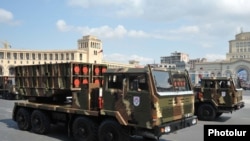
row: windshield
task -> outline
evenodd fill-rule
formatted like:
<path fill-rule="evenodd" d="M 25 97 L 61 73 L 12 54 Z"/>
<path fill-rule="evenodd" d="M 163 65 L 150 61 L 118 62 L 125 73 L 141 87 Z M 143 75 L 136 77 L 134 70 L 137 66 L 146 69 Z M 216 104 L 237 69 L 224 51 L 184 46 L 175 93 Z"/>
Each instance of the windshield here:
<path fill-rule="evenodd" d="M 170 72 L 172 73 L 165 71 L 159 71 L 153 70 L 155 71 L 152 71 L 156 87 L 158 92 L 164 92 L 181 91 L 190 91 L 191 89 L 192 88 L 188 85 L 189 83 L 189 82 L 187 78 L 185 73 L 175 72 Z"/>

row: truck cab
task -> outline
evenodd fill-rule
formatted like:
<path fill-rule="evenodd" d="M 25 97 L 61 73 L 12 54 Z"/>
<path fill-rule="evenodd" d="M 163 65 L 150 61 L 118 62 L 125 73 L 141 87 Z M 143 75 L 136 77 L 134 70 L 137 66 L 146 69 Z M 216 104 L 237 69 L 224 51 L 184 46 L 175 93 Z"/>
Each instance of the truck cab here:
<path fill-rule="evenodd" d="M 140 134 L 144 137 L 160 137 L 161 135 L 170 133 L 183 128 L 191 126 L 196 124 L 197 120 L 196 116 L 194 116 L 194 96 L 188 73 L 179 71 L 153 68 L 145 67 L 147 68 L 136 68 L 114 69 L 108 69 L 104 75 L 103 98 L 103 104 L 101 114 L 104 115 L 111 115 L 118 117 L 118 121 L 123 125 L 129 125 L 135 134 Z"/>
<path fill-rule="evenodd" d="M 0 76 L 0 97 L 4 99 L 13 100 L 17 100 L 22 99 L 18 93 L 15 89 L 15 77 L 13 76 Z"/>
<path fill-rule="evenodd" d="M 239 79 L 230 77 L 203 77 L 205 78 L 201 78 L 201 81 L 200 86 L 196 86 L 194 87 L 195 97 L 195 112 L 198 117 L 198 119 L 203 120 L 213 120 L 217 118 L 223 114 L 224 113 L 231 113 L 244 107 L 243 95 L 243 88 L 241 88 L 239 81 Z"/>

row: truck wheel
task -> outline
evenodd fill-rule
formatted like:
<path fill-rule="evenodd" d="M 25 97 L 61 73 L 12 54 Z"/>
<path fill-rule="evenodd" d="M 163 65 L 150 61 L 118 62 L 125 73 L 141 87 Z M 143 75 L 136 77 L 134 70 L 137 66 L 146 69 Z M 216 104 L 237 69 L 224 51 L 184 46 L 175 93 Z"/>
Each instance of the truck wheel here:
<path fill-rule="evenodd" d="M 216 114 L 216 118 L 220 117 L 223 113 L 221 112 L 217 112 Z"/>
<path fill-rule="evenodd" d="M 198 112 L 197 114 L 199 115 L 197 115 L 200 121 L 201 120 L 210 121 L 215 119 L 216 115 L 216 112 L 213 106 L 209 104 L 203 104 L 198 108 Z"/>
<path fill-rule="evenodd" d="M 129 137 L 124 131 L 124 130 L 119 123 L 116 122 L 111 120 L 107 120 L 103 122 L 100 126 L 98 132 L 99 141 L 129 141 Z"/>
<path fill-rule="evenodd" d="M 146 141 L 158 141 L 159 140 L 158 137 L 157 137 L 153 134 L 152 133 L 144 132 L 142 137 L 144 137 L 142 138 Z"/>
<path fill-rule="evenodd" d="M 76 141 L 93 141 L 97 140 L 97 128 L 98 128 L 96 124 L 91 120 L 87 118 L 83 117 L 79 117 L 75 119 L 73 123 L 72 130 L 73 136 Z"/>
<path fill-rule="evenodd" d="M 39 110 L 36 110 L 32 112 L 31 118 L 31 122 L 32 130 L 36 133 L 41 134 L 45 134 L 49 132 L 50 126 L 50 121 L 48 116 L 43 112 Z"/>
<path fill-rule="evenodd" d="M 15 116 L 17 124 L 19 129 L 21 130 L 25 130 L 26 131 L 31 129 L 31 124 L 30 120 L 31 120 L 30 114 L 28 110 L 24 108 L 20 108 L 17 112 L 16 117 Z"/>

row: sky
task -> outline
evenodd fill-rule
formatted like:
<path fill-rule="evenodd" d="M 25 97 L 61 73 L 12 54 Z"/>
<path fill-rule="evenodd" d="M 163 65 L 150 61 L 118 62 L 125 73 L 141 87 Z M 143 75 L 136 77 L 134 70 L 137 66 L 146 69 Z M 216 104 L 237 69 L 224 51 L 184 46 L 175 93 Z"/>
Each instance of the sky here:
<path fill-rule="evenodd" d="M 250 32 L 250 0 L 0 0 L 0 40 L 2 43 L 6 41 L 15 49 L 42 50 L 72 50 L 77 49 L 77 40 L 87 35 L 91 35 L 95 36 L 102 41 L 103 47 L 103 60 L 127 63 L 131 60 L 139 61 L 142 64 L 160 63 L 160 57 L 169 56 L 174 52 L 180 52 L 188 54 L 190 59 L 205 58 L 209 61 L 216 61 L 226 59 L 226 55 L 229 51 L 229 41 L 235 39 L 235 35 L 241 32 Z"/>

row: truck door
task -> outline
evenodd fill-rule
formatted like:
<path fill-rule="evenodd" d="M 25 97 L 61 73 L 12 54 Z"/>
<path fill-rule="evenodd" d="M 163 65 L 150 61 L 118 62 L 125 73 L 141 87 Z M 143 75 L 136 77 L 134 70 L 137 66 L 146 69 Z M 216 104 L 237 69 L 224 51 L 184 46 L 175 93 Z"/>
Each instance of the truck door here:
<path fill-rule="evenodd" d="M 230 93 L 230 85 L 227 84 L 229 84 L 227 80 L 223 80 L 219 81 L 218 93 L 220 97 L 219 96 L 218 103 L 219 104 L 223 105 L 222 104 L 225 106 L 231 106 L 232 103 L 230 102 L 232 101 L 231 94 L 229 94 L 233 92 L 231 91 Z"/>
<path fill-rule="evenodd" d="M 146 127 L 146 123 L 148 123 L 152 120 L 151 115 L 150 109 L 151 107 L 151 103 L 149 91 L 148 82 L 145 74 L 134 74 L 129 76 L 127 83 L 128 81 L 128 90 L 125 96 L 124 100 L 130 103 L 130 107 L 128 110 L 128 111 L 130 114 L 130 119 L 128 122 L 132 124 L 136 124 L 141 127 Z"/>
<path fill-rule="evenodd" d="M 216 87 L 215 82 L 216 81 L 205 80 L 204 83 L 203 95 L 204 99 L 212 99 L 216 93 L 215 85 Z"/>

